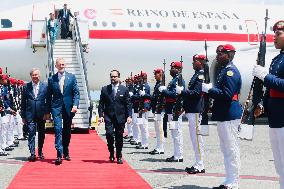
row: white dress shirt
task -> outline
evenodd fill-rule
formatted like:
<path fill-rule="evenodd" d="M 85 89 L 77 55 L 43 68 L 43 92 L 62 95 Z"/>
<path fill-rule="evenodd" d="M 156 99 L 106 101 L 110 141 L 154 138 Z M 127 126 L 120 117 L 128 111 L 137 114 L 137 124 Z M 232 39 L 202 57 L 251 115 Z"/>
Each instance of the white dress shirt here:
<path fill-rule="evenodd" d="M 39 84 L 40 82 L 37 83 L 37 84 L 33 82 L 32 81 L 33 91 L 35 98 L 37 98 L 39 90 Z"/>

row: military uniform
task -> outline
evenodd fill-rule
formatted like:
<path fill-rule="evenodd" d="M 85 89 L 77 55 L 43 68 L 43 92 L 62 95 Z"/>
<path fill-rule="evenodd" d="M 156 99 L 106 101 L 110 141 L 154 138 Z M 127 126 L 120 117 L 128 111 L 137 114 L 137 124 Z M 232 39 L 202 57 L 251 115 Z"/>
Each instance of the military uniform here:
<path fill-rule="evenodd" d="M 157 81 L 155 85 L 151 101 L 152 112 L 154 115 L 154 124 L 156 136 L 156 146 L 154 150 L 149 153 L 153 155 L 156 154 L 164 154 L 164 146 L 163 127 L 164 107 L 164 98 L 160 91 L 159 92 L 159 87 L 160 87 L 162 82 L 161 81 Z M 161 69 L 157 69 L 153 72 L 156 74 L 157 73 L 163 73 L 163 70 Z"/>
<path fill-rule="evenodd" d="M 133 140 L 131 142 L 132 145 L 137 145 L 141 144 L 139 137 L 139 127 L 137 123 L 138 112 L 139 106 L 139 91 L 137 81 L 137 77 L 135 74 L 134 78 L 136 82 L 134 84 L 131 99 L 133 111 L 134 113 L 132 115 L 132 120 L 133 136 Z"/>
<path fill-rule="evenodd" d="M 284 150 L 283 146 L 284 142 L 284 118 L 283 120 L 284 110 L 283 108 L 284 104 L 284 49 L 281 49 L 280 53 L 273 59 L 270 66 L 269 71 L 265 68 L 258 65 L 255 66 L 253 70 L 253 75 L 264 81 L 264 86 L 266 87 L 266 91 L 264 97 L 264 110 L 267 112 L 269 125 L 269 133 L 270 139 L 274 160 L 275 168 L 277 173 L 279 176 L 280 189 L 284 189 Z M 274 24 L 273 30 L 275 33 L 275 41 L 279 44 L 284 43 L 283 39 L 278 37 L 284 35 L 284 21 L 279 21 Z M 280 49 L 281 47 L 278 48 L 275 44 L 276 48 Z"/>
<path fill-rule="evenodd" d="M 212 120 L 217 122 L 217 129 L 220 141 L 220 147 L 224 157 L 224 163 L 226 172 L 226 176 L 225 180 L 223 184 L 216 188 L 220 188 L 224 187 L 233 189 L 238 188 L 239 177 L 240 161 L 240 155 L 238 133 L 238 128 L 240 124 L 240 119 L 242 115 L 242 108 L 239 102 L 238 97 L 241 88 L 242 82 L 240 73 L 236 66 L 232 62 L 228 62 L 226 66 L 223 66 L 217 78 L 216 86 L 208 90 L 209 97 L 214 99 L 212 110 Z M 235 51 L 234 47 L 231 45 L 222 45 L 222 53 L 227 52 Z M 202 85 L 202 90 L 206 92 L 205 88 L 210 84 L 203 84 Z"/>
<path fill-rule="evenodd" d="M 126 123 L 127 131 L 128 131 L 127 138 L 125 139 L 130 138 L 130 141 L 133 137 L 133 124 L 132 122 L 130 123 Z M 129 90 L 130 98 L 133 94 L 133 84 L 131 84 L 127 85 L 127 86 Z M 134 111 L 132 107 L 132 116 L 134 113 Z"/>
<path fill-rule="evenodd" d="M 188 89 L 182 92 L 182 95 L 184 99 L 184 108 L 188 122 L 190 136 L 194 152 L 195 152 L 195 162 L 193 166 L 189 168 L 187 166 L 186 170 L 188 173 L 192 173 L 205 172 L 204 167 L 203 158 L 204 160 L 204 144 L 202 136 L 199 134 L 200 130 L 200 125 L 202 117 L 201 113 L 203 112 L 204 108 L 204 103 L 203 92 L 201 91 L 202 87 L 202 84 L 204 80 L 204 70 L 200 70 L 195 72 L 195 73 L 192 77 L 188 85 Z"/>
<path fill-rule="evenodd" d="M 148 125 L 148 120 L 149 112 L 151 108 L 151 102 L 150 87 L 148 83 L 144 83 L 146 84 L 143 84 L 143 90 L 139 89 L 139 100 L 140 104 L 142 100 L 143 105 L 143 109 L 142 117 L 139 117 L 139 114 L 142 115 L 140 114 L 142 113 L 138 113 L 138 120 L 137 123 L 139 126 L 141 133 L 141 145 L 136 146 L 137 149 L 148 149 L 148 144 L 149 146 L 148 140 L 149 136 Z M 142 111 L 142 110 L 139 109 L 139 111 Z"/>
<path fill-rule="evenodd" d="M 167 90 L 162 90 L 162 92 L 166 99 L 166 104 L 165 109 L 166 113 L 168 116 L 168 128 L 170 129 L 172 138 L 173 140 L 174 151 L 174 155 L 171 157 L 166 159 L 166 161 L 173 162 L 171 161 L 179 162 L 183 162 L 183 144 L 182 127 L 181 129 L 182 123 L 182 115 L 179 116 L 178 119 L 173 121 L 173 109 L 175 108 L 176 102 L 180 97 L 176 92 L 176 88 L 178 85 L 178 75 L 175 75 L 168 85 L 166 89 Z M 171 66 L 175 66 L 180 67 L 182 66 L 180 62 L 173 62 Z M 185 83 L 182 79 L 182 84 L 183 88 L 185 87 Z M 162 89 L 161 86 L 160 89 Z"/>

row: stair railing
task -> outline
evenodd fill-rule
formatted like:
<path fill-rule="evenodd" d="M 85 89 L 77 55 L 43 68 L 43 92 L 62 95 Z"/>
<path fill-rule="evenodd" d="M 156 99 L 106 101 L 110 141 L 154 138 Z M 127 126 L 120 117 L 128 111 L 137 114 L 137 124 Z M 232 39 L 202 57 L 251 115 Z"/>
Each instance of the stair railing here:
<path fill-rule="evenodd" d="M 84 54 L 82 42 L 81 38 L 80 31 L 78 23 L 77 18 L 75 18 L 74 21 L 73 35 L 73 40 L 75 41 L 77 54 L 78 60 L 81 65 L 82 65 L 84 74 L 84 77 L 86 85 L 85 87 L 87 96 L 88 96 L 88 100 L 89 108 L 88 106 L 89 116 L 89 126 L 91 126 L 92 115 L 93 107 L 93 103 L 91 99 L 90 91 L 88 81 L 87 72 L 87 68 L 85 59 Z"/>
<path fill-rule="evenodd" d="M 50 33 L 48 27 L 48 23 L 47 18 L 45 18 L 46 26 L 46 37 L 47 43 L 45 44 L 47 44 L 48 60 L 48 77 L 51 77 L 54 73 L 54 69 L 55 67 L 53 57 L 53 46 L 50 41 Z"/>

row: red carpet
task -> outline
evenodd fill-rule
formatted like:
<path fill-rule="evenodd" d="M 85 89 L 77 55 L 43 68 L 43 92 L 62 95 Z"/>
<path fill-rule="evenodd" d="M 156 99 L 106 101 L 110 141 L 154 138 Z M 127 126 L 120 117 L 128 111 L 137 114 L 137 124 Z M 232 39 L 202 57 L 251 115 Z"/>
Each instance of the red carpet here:
<path fill-rule="evenodd" d="M 63 164 L 57 166 L 54 164 L 56 153 L 54 146 L 54 135 L 48 134 L 46 136 L 44 147 L 45 160 L 39 160 L 35 162 L 29 162 L 25 163 L 13 180 L 8 188 L 10 189 L 21 188 L 34 189 L 47 188 L 45 189 L 56 188 L 66 189 L 73 188 L 104 188 L 111 189 L 109 188 L 132 189 L 146 189 L 152 187 L 124 161 L 124 165 L 119 165 L 115 163 L 110 163 L 108 159 L 109 155 L 106 144 L 94 131 L 89 134 L 72 134 L 70 149 L 71 160 L 70 162 L 63 160 Z"/>

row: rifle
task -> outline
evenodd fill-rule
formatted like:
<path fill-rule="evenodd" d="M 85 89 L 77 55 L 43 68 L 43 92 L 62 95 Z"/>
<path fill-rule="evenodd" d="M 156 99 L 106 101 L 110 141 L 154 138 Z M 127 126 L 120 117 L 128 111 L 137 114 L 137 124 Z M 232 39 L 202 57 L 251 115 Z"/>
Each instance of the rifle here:
<path fill-rule="evenodd" d="M 202 116 L 201 125 L 208 125 L 208 113 L 210 106 L 210 102 L 208 94 L 205 93 L 204 96 L 204 111 L 202 112 Z M 206 60 L 204 61 L 206 61 L 204 65 L 204 77 L 205 81 L 204 81 L 206 84 L 210 83 L 209 67 L 208 62 L 209 62 L 207 54 L 207 42 L 205 39 L 205 47 L 204 45 L 205 50 L 205 54 Z"/>
<path fill-rule="evenodd" d="M 253 80 L 245 103 L 241 121 L 242 124 L 253 125 L 255 124 L 255 121 L 254 112 L 257 106 L 261 101 L 263 98 L 263 81 L 256 77 L 255 76 Z M 265 31 L 266 32 L 262 33 L 260 43 L 257 60 L 257 65 L 265 66 L 266 45 L 266 33 L 268 16 L 268 9 L 266 9 L 265 25 Z M 249 106 L 250 99 L 252 103 L 250 107 Z"/>
<path fill-rule="evenodd" d="M 179 115 L 180 117 L 182 110 L 183 112 L 183 107 L 182 109 L 183 104 L 182 95 L 180 95 L 182 94 L 178 95 L 175 103 L 173 109 L 173 121 L 178 121 Z M 179 71 L 177 78 L 178 76 L 178 86 L 183 86 L 183 79 L 182 74 L 182 70 L 181 68 L 180 73 Z M 182 55 L 181 57 L 181 61 L 180 59 L 181 65 L 182 66 L 183 61 L 182 59 Z"/>
<path fill-rule="evenodd" d="M 142 118 L 142 116 L 144 108 L 144 99 L 141 95 L 139 98 L 139 105 L 138 114 L 139 112 L 138 118 Z M 139 84 L 139 92 L 141 89 L 141 92 L 144 88 L 143 74 L 141 70 L 141 72 Z"/>
<path fill-rule="evenodd" d="M 5 112 L 4 109 L 5 111 L 4 102 L 2 96 L 2 94 L 0 94 L 0 107 L 2 110 L 0 113 L 1 118 L 2 117 L 5 116 Z"/>

